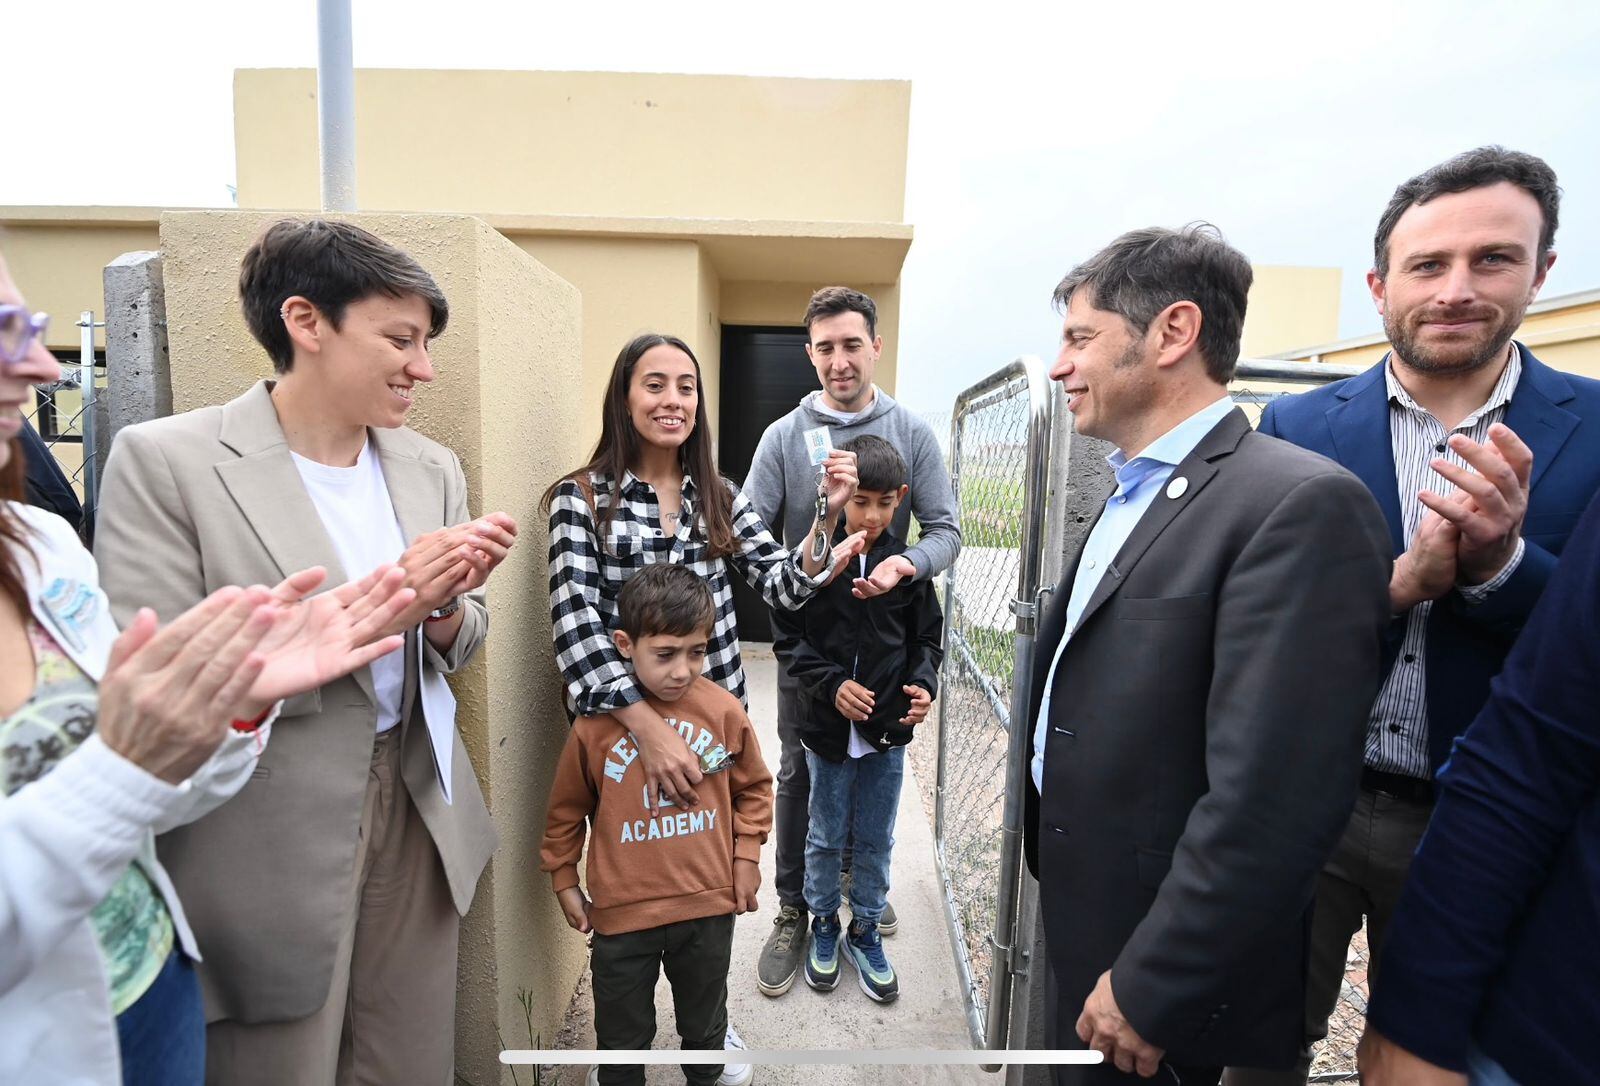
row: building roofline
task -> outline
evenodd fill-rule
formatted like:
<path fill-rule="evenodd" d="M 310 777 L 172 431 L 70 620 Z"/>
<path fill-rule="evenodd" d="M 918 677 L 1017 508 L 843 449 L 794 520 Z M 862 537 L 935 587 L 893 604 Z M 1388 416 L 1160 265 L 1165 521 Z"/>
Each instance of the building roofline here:
<path fill-rule="evenodd" d="M 1387 344 L 1387 335 L 1381 332 L 1297 348 L 1264 356 L 1276 360 L 1294 360 L 1313 355 L 1323 355 L 1348 350 Z M 1600 288 L 1592 288 L 1539 300 L 1531 304 L 1525 312 L 1528 317 L 1555 310 L 1600 302 Z"/>

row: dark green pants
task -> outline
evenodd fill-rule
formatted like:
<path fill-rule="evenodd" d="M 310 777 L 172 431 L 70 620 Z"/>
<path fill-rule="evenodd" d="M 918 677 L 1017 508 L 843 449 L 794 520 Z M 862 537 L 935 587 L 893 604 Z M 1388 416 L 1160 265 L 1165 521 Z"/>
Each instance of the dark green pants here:
<path fill-rule="evenodd" d="M 656 1034 L 655 989 L 662 966 L 672 988 L 677 1029 L 684 1049 L 722 1050 L 725 1041 L 727 989 L 734 919 L 731 914 L 674 923 L 660 927 L 616 935 L 593 935 L 591 956 L 597 1044 L 599 1050 L 638 1050 L 650 1048 Z M 642 1086 L 645 1080 L 643 1066 L 599 1066 L 599 1086 Z M 689 1086 L 712 1086 L 721 1073 L 721 1065 L 684 1065 Z"/>

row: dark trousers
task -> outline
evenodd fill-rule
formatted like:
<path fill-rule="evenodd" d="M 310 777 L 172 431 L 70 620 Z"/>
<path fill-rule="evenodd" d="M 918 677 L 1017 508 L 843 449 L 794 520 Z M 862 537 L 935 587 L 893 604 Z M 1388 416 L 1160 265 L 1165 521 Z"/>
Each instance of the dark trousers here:
<path fill-rule="evenodd" d="M 1298 1067 L 1287 1071 L 1232 1068 L 1227 1072 L 1227 1086 L 1294 1086 L 1308 1082 L 1313 1046 L 1325 1038 L 1342 989 L 1350 941 L 1366 918 L 1368 949 L 1367 981 L 1369 990 L 1376 984 L 1383 945 L 1410 863 L 1431 815 L 1432 803 L 1382 794 L 1363 788 L 1344 834 L 1319 877 L 1313 919 L 1307 989 L 1306 1040 Z"/>
<path fill-rule="evenodd" d="M 601 1050 L 637 1050 L 650 1048 L 656 1033 L 655 988 L 663 966 L 672 989 L 677 1028 L 684 1050 L 723 1050 L 727 1023 L 727 979 L 730 963 L 734 918 L 731 914 L 679 922 L 649 929 L 609 936 L 596 933 L 592 941 L 591 968 L 593 979 L 597 1047 Z M 600 1086 L 641 1086 L 645 1081 L 644 1067 L 636 1065 L 600 1065 L 598 1072 Z M 722 1072 L 720 1064 L 684 1065 L 683 1070 L 690 1086 L 712 1086 Z"/>
<path fill-rule="evenodd" d="M 1052 1079 L 1055 1086 L 1120 1086 L 1137 1083 L 1146 1086 L 1217 1086 L 1222 1074 L 1222 1067 L 1198 1067 L 1176 1064 L 1163 1060 L 1153 1078 L 1146 1079 L 1133 1072 L 1124 1073 L 1109 1061 L 1096 1065 L 1051 1065 Z M 1046 1007 L 1046 1044 L 1050 1049 L 1081 1050 L 1087 1048 L 1076 1033 L 1076 1024 L 1089 993 L 1062 993 L 1054 970 L 1047 968 Z"/>
<path fill-rule="evenodd" d="M 780 665 L 777 705 L 777 727 L 780 740 L 780 764 L 776 782 L 774 841 L 775 851 L 775 888 L 779 903 L 804 911 L 805 853 L 809 822 L 810 781 L 807 763 L 798 728 L 803 713 L 806 695 Z"/>
<path fill-rule="evenodd" d="M 776 781 L 774 842 L 775 848 L 775 889 L 780 906 L 791 906 L 803 912 L 807 911 L 804 890 L 806 867 L 805 859 L 809 826 L 810 778 L 805 749 L 799 735 L 799 722 L 804 714 L 807 695 L 780 665 L 777 704 L 777 728 L 780 740 L 780 765 Z M 853 864 L 853 831 L 846 836 L 841 865 L 843 872 L 851 872 Z"/>

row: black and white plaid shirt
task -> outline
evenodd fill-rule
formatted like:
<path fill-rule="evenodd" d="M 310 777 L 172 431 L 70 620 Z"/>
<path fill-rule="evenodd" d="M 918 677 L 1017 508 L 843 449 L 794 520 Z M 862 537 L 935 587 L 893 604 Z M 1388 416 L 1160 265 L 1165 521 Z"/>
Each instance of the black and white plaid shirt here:
<path fill-rule="evenodd" d="M 1446 444 L 1449 436 L 1458 432 L 1479 443 L 1486 443 L 1489 427 L 1503 419 L 1523 369 L 1519 350 L 1513 343 L 1507 365 L 1487 401 L 1448 432 L 1430 412 L 1418 405 L 1394 376 L 1391 360 L 1385 369 L 1392 447 L 1405 540 L 1409 548 L 1426 510 L 1416 495 L 1423 488 L 1448 495 L 1456 489 L 1433 470 L 1430 462 L 1437 457 L 1467 468 L 1464 459 Z M 1430 778 L 1425 659 L 1426 627 L 1433 602 L 1423 602 L 1410 610 L 1399 656 L 1379 692 L 1369 719 L 1365 763 L 1374 769 L 1425 779 Z M 1520 539 L 1511 560 L 1495 577 L 1480 586 L 1459 585 L 1456 590 L 1468 603 L 1479 602 L 1504 584 L 1520 565 L 1525 546 Z M 1465 726 L 1466 721 L 1448 722 L 1455 727 Z"/>
<path fill-rule="evenodd" d="M 624 475 L 618 507 L 602 542 L 597 535 L 597 519 L 578 485 L 570 480 L 559 486 L 550 513 L 550 598 L 557 660 L 567 687 L 569 708 L 582 717 L 607 713 L 643 699 L 630 665 L 615 648 L 610 635 L 619 625 L 616 598 L 625 580 L 646 565 L 663 561 L 685 565 L 706 579 L 715 600 L 716 618 L 705 661 L 704 675 L 747 702 L 728 565 L 734 566 L 771 606 L 792 610 L 800 606 L 821 584 L 800 569 L 798 552 L 791 554 L 777 542 L 746 496 L 730 481 L 722 480 L 733 493 L 732 522 L 739 549 L 726 559 L 709 559 L 706 535 L 696 516 L 696 486 L 688 475 L 683 478 L 678 532 L 664 532 L 656 490 L 629 472 Z M 597 507 L 604 509 L 612 500 L 610 476 L 591 475 Z"/>

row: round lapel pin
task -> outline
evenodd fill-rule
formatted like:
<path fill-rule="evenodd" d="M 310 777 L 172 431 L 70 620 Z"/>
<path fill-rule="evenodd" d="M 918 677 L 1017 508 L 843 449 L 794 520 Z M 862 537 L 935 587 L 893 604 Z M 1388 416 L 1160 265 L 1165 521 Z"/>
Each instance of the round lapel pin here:
<path fill-rule="evenodd" d="M 1188 488 L 1188 480 L 1181 476 L 1171 480 L 1166 489 L 1166 496 L 1170 499 L 1177 499 L 1182 497 L 1186 492 Z"/>

